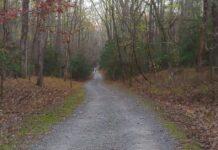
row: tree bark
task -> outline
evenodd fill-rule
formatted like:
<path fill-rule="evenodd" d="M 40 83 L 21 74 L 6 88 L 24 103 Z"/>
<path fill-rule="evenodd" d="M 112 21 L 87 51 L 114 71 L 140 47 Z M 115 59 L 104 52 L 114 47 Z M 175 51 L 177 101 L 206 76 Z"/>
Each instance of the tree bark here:
<path fill-rule="evenodd" d="M 203 16 L 201 30 L 200 41 L 200 45 L 199 49 L 197 53 L 197 70 L 199 71 L 202 67 L 204 63 L 204 56 L 206 49 L 206 35 L 207 25 L 208 9 L 208 0 L 203 0 Z"/>
<path fill-rule="evenodd" d="M 3 68 L 1 68 L 0 72 L 1 70 L 0 75 L 0 109 L 2 106 L 3 97 L 4 83 L 4 75 Z M 2 67 L 2 66 L 1 65 L 1 67 Z"/>
<path fill-rule="evenodd" d="M 22 21 L 21 38 L 20 42 L 21 54 L 22 54 L 21 59 L 21 65 L 22 73 L 22 77 L 26 78 L 28 74 L 28 50 L 27 46 L 28 30 L 28 22 L 29 16 L 28 12 L 29 8 L 29 0 L 23 0 L 22 3 Z"/>
<path fill-rule="evenodd" d="M 48 31 L 46 31 L 46 14 L 42 8 L 39 11 L 37 21 L 37 27 L 36 31 L 38 35 L 36 37 L 35 41 L 37 46 L 34 47 L 39 49 L 37 49 L 37 80 L 37 81 L 36 85 L 42 87 L 43 85 L 43 74 L 44 58 L 44 50 L 46 47 L 47 41 Z"/>
<path fill-rule="evenodd" d="M 10 46 L 10 43 L 9 43 L 11 40 L 10 30 L 8 29 L 10 29 L 8 21 L 7 20 L 3 23 L 2 28 L 3 26 L 3 46 L 6 48 Z M 3 3 L 3 10 L 5 13 L 6 14 L 9 8 L 9 1 L 8 0 L 4 0 Z"/>
<path fill-rule="evenodd" d="M 43 86 L 43 59 L 44 61 L 43 47 L 42 42 L 43 42 L 41 38 L 43 38 L 43 33 L 40 33 L 39 39 L 40 38 L 39 40 L 38 38 L 38 45 L 39 43 L 38 52 L 38 71 L 37 76 L 38 74 L 37 79 L 37 84 L 35 84 L 41 87 Z"/>
<path fill-rule="evenodd" d="M 126 71 L 124 66 L 123 61 L 122 55 L 120 49 L 121 51 L 120 45 L 118 32 L 115 20 L 115 6 L 114 8 L 115 4 L 115 0 L 112 0 L 111 7 L 110 5 L 111 9 L 111 13 L 112 23 L 114 30 L 114 36 L 116 43 L 116 47 L 118 52 L 119 64 L 122 69 L 123 67 L 122 74 L 122 79 L 125 80 L 125 75 L 124 75 Z"/>
<path fill-rule="evenodd" d="M 213 35 L 214 43 L 214 47 L 212 55 L 213 57 L 213 64 L 216 66 L 218 66 L 218 2 L 217 0 L 213 0 L 212 5 L 212 17 L 213 25 L 213 29 L 214 37 Z"/>
<path fill-rule="evenodd" d="M 62 41 L 61 26 L 61 13 L 60 12 L 56 12 L 58 13 L 57 25 L 56 30 L 56 35 L 55 48 L 58 53 L 61 53 L 61 45 Z M 60 5 L 59 3 L 59 7 L 62 7 Z"/>

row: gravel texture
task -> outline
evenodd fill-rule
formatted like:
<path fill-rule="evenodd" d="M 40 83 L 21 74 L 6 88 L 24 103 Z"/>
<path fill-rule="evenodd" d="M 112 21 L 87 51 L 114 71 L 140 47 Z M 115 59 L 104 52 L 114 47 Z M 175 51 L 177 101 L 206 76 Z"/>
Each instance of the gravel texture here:
<path fill-rule="evenodd" d="M 104 83 L 100 74 L 96 72 L 93 79 L 86 84 L 86 99 L 84 104 L 78 108 L 74 114 L 63 122 L 55 126 L 51 132 L 40 141 L 32 146 L 31 150 L 174 150 L 176 143 L 168 134 L 159 121 L 155 117 L 155 113 L 148 108 L 145 108 L 137 96 L 134 95 L 111 85 L 108 85 Z"/>

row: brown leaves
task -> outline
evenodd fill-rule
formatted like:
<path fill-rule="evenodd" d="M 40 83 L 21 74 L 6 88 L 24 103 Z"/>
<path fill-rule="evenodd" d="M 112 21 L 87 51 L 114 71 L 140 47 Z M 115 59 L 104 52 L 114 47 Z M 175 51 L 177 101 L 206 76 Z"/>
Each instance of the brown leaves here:
<path fill-rule="evenodd" d="M 35 82 L 36 78 L 32 78 L 31 81 L 30 81 L 26 79 L 10 79 L 6 81 L 5 82 L 5 86 L 3 104 L 3 115 L 0 115 L 0 122 L 1 132 L 8 132 L 9 135 L 13 135 L 19 128 L 19 125 L 22 121 L 23 117 L 24 117 L 30 114 L 36 113 L 40 113 L 41 109 L 48 108 L 61 103 L 77 89 L 81 87 L 81 83 L 72 81 L 72 87 L 71 89 L 70 82 L 65 82 L 61 79 L 53 78 L 47 78 L 49 77 L 45 78 L 45 85 L 41 88 L 35 85 Z M 2 143 L 1 139 L 0 141 L 0 145 Z"/>
<path fill-rule="evenodd" d="M 190 138 L 198 139 L 198 140 L 202 145 L 205 149 L 212 149 L 217 146 L 218 128 L 218 100 L 213 101 L 214 94 L 218 94 L 213 92 L 213 88 L 218 89 L 217 81 L 213 86 L 208 78 L 209 72 L 205 70 L 201 73 L 197 73 L 194 69 L 187 69 L 180 73 L 169 79 L 170 73 L 166 71 L 159 72 L 154 75 L 152 73 L 147 75 L 149 79 L 154 84 L 148 85 L 145 83 L 142 84 L 138 83 L 134 83 L 133 86 L 141 91 L 145 91 L 142 93 L 147 95 L 158 102 L 163 109 L 167 112 L 169 118 L 174 121 L 178 123 L 185 128 Z M 143 77 L 138 76 L 138 80 Z"/>
<path fill-rule="evenodd" d="M 33 10 L 24 10 L 12 8 L 8 8 L 7 10 L 0 10 L 0 24 L 7 23 L 9 21 L 14 20 L 18 17 L 24 14 L 28 13 L 32 13 L 34 17 L 39 11 L 43 11 L 44 15 L 51 13 L 62 13 L 70 8 L 75 7 L 76 7 L 76 3 L 73 3 L 69 1 L 59 0 L 47 0 L 45 1 L 37 1 L 35 5 L 36 6 L 31 9 Z"/>

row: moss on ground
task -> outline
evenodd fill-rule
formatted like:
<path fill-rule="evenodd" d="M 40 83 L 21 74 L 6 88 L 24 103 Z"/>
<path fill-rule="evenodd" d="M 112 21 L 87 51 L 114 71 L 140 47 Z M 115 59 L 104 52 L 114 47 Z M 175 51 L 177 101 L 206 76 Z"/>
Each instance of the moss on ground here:
<path fill-rule="evenodd" d="M 201 146 L 196 142 L 195 141 L 187 142 L 188 141 L 189 141 L 184 131 L 179 128 L 174 122 L 169 122 L 165 120 L 163 123 L 165 128 L 168 130 L 171 135 L 181 143 L 182 143 L 182 146 L 183 150 L 201 150 Z"/>
<path fill-rule="evenodd" d="M 84 99 L 84 91 L 82 90 L 79 91 L 74 94 L 74 95 L 69 97 L 61 106 L 55 107 L 55 108 L 38 115 L 32 115 L 26 118 L 26 119 L 23 124 L 19 133 L 20 136 L 33 135 L 33 136 L 36 135 L 42 134 L 48 131 L 52 125 L 56 124 L 64 118 L 70 116 L 72 113 L 77 107 Z"/>

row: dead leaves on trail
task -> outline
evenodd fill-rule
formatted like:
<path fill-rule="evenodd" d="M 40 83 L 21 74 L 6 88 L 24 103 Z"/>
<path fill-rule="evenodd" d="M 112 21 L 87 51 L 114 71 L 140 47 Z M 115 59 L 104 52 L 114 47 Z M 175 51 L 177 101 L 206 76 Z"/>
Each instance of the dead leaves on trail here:
<path fill-rule="evenodd" d="M 147 76 L 152 83 L 152 85 L 148 85 L 145 83 L 134 83 L 133 87 L 139 91 L 142 91 L 142 94 L 147 96 L 156 101 L 167 113 L 169 118 L 174 121 L 181 125 L 187 132 L 189 137 L 198 140 L 205 149 L 215 149 L 218 145 L 218 97 L 218 83 L 214 82 L 212 85 L 209 79 L 209 74 L 206 70 L 198 74 L 194 69 L 185 69 L 180 73 L 176 75 L 172 78 L 171 74 L 167 71 L 163 71 L 155 74 L 147 74 Z M 139 81 L 143 77 L 137 77 Z"/>
<path fill-rule="evenodd" d="M 1 132 L 7 133 L 11 135 L 17 131 L 19 127 L 19 124 L 25 116 L 36 113 L 40 113 L 40 110 L 51 107 L 51 106 L 60 104 L 64 101 L 66 97 L 70 96 L 75 91 L 81 88 L 82 83 L 73 81 L 70 83 L 69 81 L 65 82 L 61 79 L 46 77 L 44 83 L 45 85 L 41 88 L 35 85 L 36 78 L 32 78 L 30 81 L 27 79 L 9 79 L 5 81 L 5 85 L 3 103 L 3 111 L 2 109 L 3 114 L 0 115 L 0 124 Z M 2 142 L 0 139 L 0 145 Z"/>

